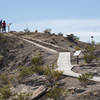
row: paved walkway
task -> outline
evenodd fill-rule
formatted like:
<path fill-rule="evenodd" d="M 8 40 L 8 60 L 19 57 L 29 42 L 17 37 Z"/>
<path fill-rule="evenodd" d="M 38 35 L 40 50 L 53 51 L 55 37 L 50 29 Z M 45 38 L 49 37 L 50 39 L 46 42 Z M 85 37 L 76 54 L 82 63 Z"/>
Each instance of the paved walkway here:
<path fill-rule="evenodd" d="M 37 46 L 46 50 L 53 53 L 59 53 L 57 51 L 47 47 L 41 45 L 32 41 L 26 39 L 20 38 L 23 40 L 27 42 Z"/>
<path fill-rule="evenodd" d="M 65 75 L 73 77 L 80 77 L 78 76 L 82 74 L 79 73 L 76 73 L 72 71 L 72 68 L 75 66 L 70 64 L 72 63 L 69 61 L 71 61 L 70 52 L 60 52 L 59 55 L 57 63 L 58 67 L 56 70 L 63 71 L 63 75 Z M 25 39 L 21 39 L 27 42 L 37 46 L 46 50 L 53 53 L 59 53 L 57 51 L 47 47 L 41 45 L 32 41 Z M 93 77 L 93 79 L 91 80 L 95 81 L 100 82 L 100 77 Z"/>
<path fill-rule="evenodd" d="M 66 75 L 74 77 L 78 77 L 82 74 L 79 73 L 76 73 L 72 71 L 72 69 L 74 66 L 75 65 L 71 65 L 70 61 L 71 61 L 70 57 L 71 59 L 70 54 L 70 52 L 62 52 L 60 53 L 59 54 L 59 55 L 57 63 L 58 67 L 57 70 L 62 71 L 63 71 L 63 75 Z M 95 81 L 100 82 L 100 77 L 93 77 L 93 79 L 91 80 Z"/>

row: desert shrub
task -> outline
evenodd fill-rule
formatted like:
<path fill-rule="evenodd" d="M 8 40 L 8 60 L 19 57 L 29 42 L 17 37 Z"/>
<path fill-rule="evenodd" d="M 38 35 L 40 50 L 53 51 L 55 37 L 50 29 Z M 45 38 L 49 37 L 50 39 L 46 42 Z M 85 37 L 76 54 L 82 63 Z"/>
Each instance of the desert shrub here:
<path fill-rule="evenodd" d="M 86 53 L 93 54 L 95 53 L 93 52 L 97 49 L 93 46 L 91 44 L 89 47 L 88 45 L 85 49 Z"/>
<path fill-rule="evenodd" d="M 34 65 L 38 66 L 39 65 L 42 63 L 42 56 L 40 55 L 36 56 L 34 56 L 31 61 L 31 64 Z"/>
<path fill-rule="evenodd" d="M 31 100 L 29 98 L 30 94 L 22 93 L 18 94 L 17 93 L 15 98 L 14 96 L 12 100 Z"/>
<path fill-rule="evenodd" d="M 95 47 L 91 45 L 92 46 L 88 46 L 85 48 L 84 59 L 86 63 L 90 63 L 95 59 L 96 59 L 95 51 Z"/>
<path fill-rule="evenodd" d="M 48 92 L 46 96 L 48 97 L 46 98 L 51 98 L 55 100 L 59 100 L 57 99 L 67 94 L 68 93 L 64 90 L 66 89 L 60 88 L 54 88 L 52 89 Z"/>
<path fill-rule="evenodd" d="M 32 65 L 31 69 L 32 71 L 41 75 L 43 75 L 45 71 L 43 66 L 40 66 Z"/>
<path fill-rule="evenodd" d="M 44 30 L 44 33 L 51 33 L 52 30 L 49 28 L 48 28 Z"/>
<path fill-rule="evenodd" d="M 73 42 L 75 42 L 79 40 L 79 38 L 73 34 L 69 34 L 71 35 L 67 35 L 67 39 Z"/>
<path fill-rule="evenodd" d="M 63 36 L 63 33 L 59 32 L 61 33 L 58 33 L 58 36 Z"/>
<path fill-rule="evenodd" d="M 76 45 L 75 50 L 81 50 L 81 48 L 77 46 Z"/>
<path fill-rule="evenodd" d="M 56 81 L 58 79 L 59 79 L 62 74 L 62 72 L 60 71 L 56 71 L 52 68 L 51 68 L 48 66 L 44 67 L 40 66 L 36 66 L 34 64 L 31 68 L 32 71 L 37 73 L 41 75 L 46 75 L 49 82 L 52 83 Z"/>
<path fill-rule="evenodd" d="M 31 31 L 27 28 L 25 29 L 24 30 L 25 33 L 29 33 Z"/>
<path fill-rule="evenodd" d="M 20 68 L 19 77 L 20 78 L 22 79 L 28 76 L 29 76 L 34 73 L 31 69 L 31 67 L 27 67 L 21 66 L 18 68 Z"/>
<path fill-rule="evenodd" d="M 78 79 L 81 83 L 81 85 L 86 87 L 86 85 L 91 81 L 89 80 L 93 78 L 93 75 L 88 73 L 87 73 L 80 75 L 78 78 Z"/>
<path fill-rule="evenodd" d="M 7 84 L 7 86 L 1 87 L 0 90 L 0 99 L 4 99 L 5 100 L 11 96 L 12 96 L 12 94 L 10 90 L 10 88 Z"/>
<path fill-rule="evenodd" d="M 9 77 L 8 79 L 8 74 L 6 73 L 2 73 L 4 74 L 0 74 L 0 84 L 6 85 L 10 84 Z"/>
<path fill-rule="evenodd" d="M 35 30 L 35 33 L 38 33 L 38 30 Z"/>
<path fill-rule="evenodd" d="M 95 59 L 95 56 L 86 54 L 85 53 L 84 58 L 85 62 L 89 64 L 90 63 Z"/>
<path fill-rule="evenodd" d="M 58 79 L 59 79 L 62 74 L 62 71 L 57 71 L 53 69 L 48 66 L 45 68 L 45 70 L 44 74 L 47 75 L 47 78 L 51 84 L 52 83 L 54 82 Z"/>
<path fill-rule="evenodd" d="M 96 44 L 95 41 L 92 41 L 91 44 L 94 45 Z"/>

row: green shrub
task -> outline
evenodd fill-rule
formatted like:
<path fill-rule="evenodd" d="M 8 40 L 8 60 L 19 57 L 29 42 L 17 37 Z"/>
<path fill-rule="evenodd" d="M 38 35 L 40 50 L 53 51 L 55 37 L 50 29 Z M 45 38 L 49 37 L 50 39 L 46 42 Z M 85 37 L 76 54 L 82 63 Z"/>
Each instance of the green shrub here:
<path fill-rule="evenodd" d="M 46 29 L 42 32 L 46 33 L 49 33 L 50 34 L 52 30 L 49 28 Z"/>
<path fill-rule="evenodd" d="M 67 35 L 67 39 L 68 39 L 73 42 L 75 42 L 79 40 L 79 38 L 73 34 L 69 34 L 71 35 Z"/>
<path fill-rule="evenodd" d="M 48 97 L 46 98 L 51 98 L 55 100 L 59 100 L 57 99 L 67 94 L 67 92 L 62 88 L 54 88 L 52 89 L 48 92 L 46 96 Z"/>
<path fill-rule="evenodd" d="M 13 100 L 31 100 L 29 98 L 30 94 L 22 93 L 19 94 L 17 94 L 15 99 L 14 97 Z"/>
<path fill-rule="evenodd" d="M 23 79 L 24 78 L 31 75 L 32 73 L 33 75 L 33 70 L 32 72 L 31 67 L 27 67 L 22 66 L 18 67 L 20 68 L 19 78 Z"/>
<path fill-rule="evenodd" d="M 84 58 L 85 62 L 89 64 L 90 63 L 95 59 L 95 56 L 86 54 L 85 53 Z"/>
<path fill-rule="evenodd" d="M 58 79 L 59 79 L 62 74 L 62 71 L 56 71 L 48 66 L 45 68 L 45 70 L 44 74 L 47 75 L 47 80 L 48 78 L 49 82 L 53 83 L 54 82 Z"/>
<path fill-rule="evenodd" d="M 61 33 L 58 33 L 58 36 L 63 36 L 63 33 L 59 32 Z"/>
<path fill-rule="evenodd" d="M 12 94 L 10 90 L 10 88 L 7 84 L 7 86 L 1 87 L 0 90 L 0 99 L 4 99 L 5 100 L 11 96 L 12 96 Z"/>
<path fill-rule="evenodd" d="M 32 71 L 37 73 L 41 75 L 43 75 L 45 71 L 43 66 L 40 66 L 32 65 L 31 69 Z"/>
<path fill-rule="evenodd" d="M 93 76 L 94 75 L 87 73 L 83 74 L 78 77 L 78 79 L 81 83 L 82 86 L 86 86 L 90 81 L 91 78 L 92 80 Z"/>
<path fill-rule="evenodd" d="M 10 84 L 9 77 L 8 79 L 8 74 L 6 73 L 2 73 L 4 74 L 0 74 L 0 84 L 6 85 Z"/>
<path fill-rule="evenodd" d="M 29 33 L 31 31 L 27 28 L 25 29 L 24 30 L 25 33 Z"/>
<path fill-rule="evenodd" d="M 95 47 L 93 46 L 88 46 L 85 48 L 84 59 L 86 63 L 90 63 L 95 59 L 97 59 L 95 55 Z"/>
<path fill-rule="evenodd" d="M 51 69 L 48 65 L 47 67 L 37 66 L 33 65 L 31 68 L 32 71 L 42 75 L 46 75 L 48 80 L 50 81 L 48 82 L 53 82 L 58 79 L 59 79 L 62 74 L 62 72 L 60 71 L 55 71 L 51 66 Z"/>
<path fill-rule="evenodd" d="M 76 45 L 75 50 L 81 50 L 81 48 L 77 46 Z"/>
<path fill-rule="evenodd" d="M 41 64 L 42 60 L 42 56 L 40 55 L 36 56 L 34 56 L 31 61 L 32 65 L 36 65 L 37 66 Z"/>

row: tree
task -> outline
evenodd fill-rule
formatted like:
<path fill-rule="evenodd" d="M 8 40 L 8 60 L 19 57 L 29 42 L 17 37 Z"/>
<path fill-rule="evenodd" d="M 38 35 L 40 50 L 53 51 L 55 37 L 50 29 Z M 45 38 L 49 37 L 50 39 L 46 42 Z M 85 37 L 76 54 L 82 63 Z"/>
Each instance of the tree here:
<path fill-rule="evenodd" d="M 67 39 L 73 42 L 75 42 L 79 40 L 79 38 L 73 34 L 69 34 L 71 35 L 67 35 Z"/>

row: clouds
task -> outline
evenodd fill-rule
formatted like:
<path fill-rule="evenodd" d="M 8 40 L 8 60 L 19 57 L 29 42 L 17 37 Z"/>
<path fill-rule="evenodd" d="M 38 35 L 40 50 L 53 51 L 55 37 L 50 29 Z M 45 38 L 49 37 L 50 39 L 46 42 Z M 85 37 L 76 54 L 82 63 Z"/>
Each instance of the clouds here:
<path fill-rule="evenodd" d="M 63 35 L 70 33 L 68 34 L 73 33 L 77 35 L 83 40 L 86 40 L 84 39 L 86 38 L 82 39 L 82 37 L 84 37 L 92 35 L 98 37 L 100 37 L 100 19 L 89 19 L 81 20 L 83 19 L 68 20 L 64 19 L 66 20 L 47 20 L 37 21 L 23 22 L 19 23 L 15 23 L 12 28 L 15 30 L 19 30 L 19 31 L 24 29 L 28 27 L 31 31 L 35 31 L 33 30 L 38 29 L 40 31 L 42 31 L 47 28 L 51 28 L 53 32 L 57 33 L 61 32 L 65 34 Z M 98 39 L 97 41 L 99 41 Z"/>

